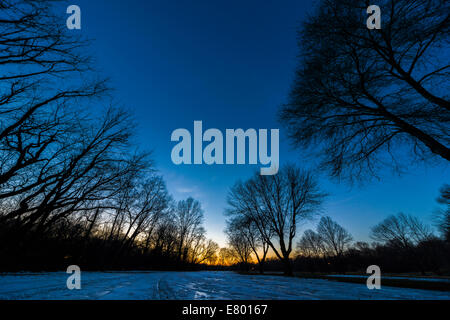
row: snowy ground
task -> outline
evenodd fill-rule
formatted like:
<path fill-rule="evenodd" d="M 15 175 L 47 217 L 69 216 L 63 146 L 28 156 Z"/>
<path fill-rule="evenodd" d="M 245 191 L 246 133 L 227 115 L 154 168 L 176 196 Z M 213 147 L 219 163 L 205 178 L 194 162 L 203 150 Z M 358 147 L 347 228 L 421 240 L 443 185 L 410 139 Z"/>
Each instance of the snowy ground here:
<path fill-rule="evenodd" d="M 6 274 L 0 275 L 0 299 L 172 299 L 445 299 L 450 300 L 450 292 L 409 289 L 382 286 L 381 290 L 368 290 L 366 285 L 315 279 L 288 278 L 277 276 L 242 275 L 231 272 L 203 272 L 81 272 L 81 279 L 82 289 L 78 290 L 67 290 L 66 281 L 69 275 L 63 272 L 49 273 L 28 273 Z"/>

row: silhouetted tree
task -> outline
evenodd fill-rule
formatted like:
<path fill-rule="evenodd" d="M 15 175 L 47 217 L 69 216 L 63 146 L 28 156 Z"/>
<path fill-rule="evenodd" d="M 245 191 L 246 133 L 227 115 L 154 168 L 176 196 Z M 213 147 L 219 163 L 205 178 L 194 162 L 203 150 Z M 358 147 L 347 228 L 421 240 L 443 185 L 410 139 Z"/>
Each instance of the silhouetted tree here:
<path fill-rule="evenodd" d="M 61 165 L 65 159 L 60 158 L 70 151 L 72 144 L 76 146 L 83 141 L 87 141 L 88 137 L 81 137 L 80 130 L 90 129 L 79 125 L 83 116 L 87 116 L 88 99 L 101 96 L 107 89 L 104 81 L 96 81 L 86 82 L 89 77 L 89 58 L 82 54 L 86 42 L 67 34 L 65 26 L 51 11 L 51 1 L 37 1 L 10 0 L 1 2 L 0 39 L 0 81 L 1 85 L 0 94 L 0 142 L 1 162 L 0 185 L 2 189 L 0 199 L 16 196 L 40 187 L 57 183 L 55 166 Z M 27 207 L 29 203 L 21 202 L 21 208 Z"/>
<path fill-rule="evenodd" d="M 252 220 L 247 217 L 243 216 L 237 216 L 232 219 L 227 221 L 227 226 L 228 230 L 233 230 L 233 232 L 236 232 L 243 236 L 243 240 L 245 240 L 252 251 L 258 263 L 259 271 L 260 273 L 264 273 L 264 264 L 267 257 L 269 246 L 262 236 L 256 225 Z M 268 234 L 271 230 L 267 230 Z"/>
<path fill-rule="evenodd" d="M 133 187 L 133 193 L 131 197 L 127 197 L 128 202 L 125 207 L 124 213 L 126 216 L 126 230 L 121 238 L 121 251 L 128 249 L 135 241 L 140 236 L 144 236 L 144 247 L 149 245 L 149 239 L 159 220 L 166 212 L 170 199 L 163 180 L 161 176 L 152 176 L 143 181 L 142 183 Z"/>
<path fill-rule="evenodd" d="M 317 232 L 323 242 L 326 253 L 340 257 L 351 242 L 353 238 L 344 228 L 328 217 L 322 217 L 317 227 Z"/>
<path fill-rule="evenodd" d="M 236 226 L 236 224 L 232 223 L 228 223 L 227 227 L 225 231 L 228 240 L 228 244 L 232 250 L 233 254 L 237 259 L 239 264 L 241 264 L 241 267 L 247 271 L 249 267 L 249 263 L 251 262 L 251 257 L 252 249 L 248 240 L 241 231 L 240 226 Z"/>
<path fill-rule="evenodd" d="M 321 0 L 314 14 L 307 18 L 299 32 L 298 41 L 300 49 L 299 64 L 289 103 L 284 106 L 279 117 L 287 127 L 293 142 L 300 147 L 317 150 L 325 168 L 329 168 L 333 176 L 353 179 L 367 173 L 376 175 L 379 168 L 392 164 L 393 168 L 400 169 L 409 165 L 408 157 L 423 160 L 433 155 L 447 163 L 450 159 L 450 125 L 449 76 L 450 68 L 447 57 L 449 49 L 450 2 L 441 0 L 382 0 L 375 3 L 381 7 L 382 29 L 368 30 L 365 22 L 368 2 L 359 0 Z"/>
<path fill-rule="evenodd" d="M 178 241 L 177 234 L 177 228 L 175 224 L 174 225 L 175 218 L 172 211 L 169 215 L 164 216 L 159 220 L 156 228 L 152 236 L 152 248 L 156 254 L 170 257 L 176 255 Z"/>
<path fill-rule="evenodd" d="M 236 256 L 231 248 L 223 247 L 225 248 L 220 248 L 218 252 L 218 264 L 222 266 L 228 266 L 236 263 Z"/>
<path fill-rule="evenodd" d="M 205 232 L 204 228 L 202 227 L 203 219 L 203 211 L 199 202 L 190 197 L 188 199 L 179 201 L 175 210 L 175 223 L 177 230 L 177 254 L 179 261 L 186 262 L 189 256 L 189 251 L 191 250 L 191 246 L 195 240 L 204 236 Z"/>
<path fill-rule="evenodd" d="M 205 236 L 201 236 L 193 245 L 192 250 L 190 255 L 191 257 L 190 262 L 195 264 L 204 263 L 210 264 L 215 264 L 218 258 L 217 255 L 219 248 L 218 244 L 212 240 L 208 238 L 207 240 Z"/>
<path fill-rule="evenodd" d="M 325 253 L 325 248 L 322 237 L 319 234 L 312 230 L 306 230 L 303 234 L 297 245 L 297 248 L 299 252 L 299 255 L 309 257 L 322 257 Z"/>
<path fill-rule="evenodd" d="M 282 168 L 277 175 L 269 176 L 262 176 L 257 173 L 245 183 L 239 182 L 231 189 L 228 198 L 229 209 L 227 211 L 227 215 L 244 217 L 254 223 L 264 241 L 269 245 L 276 255 L 284 263 L 286 275 L 292 275 L 292 268 L 290 257 L 293 247 L 293 240 L 296 235 L 298 223 L 310 218 L 321 206 L 324 194 L 320 193 L 317 183 L 312 174 L 289 165 Z"/>
<path fill-rule="evenodd" d="M 371 237 L 375 240 L 386 243 L 390 243 L 402 246 L 402 247 L 407 248 L 417 244 L 422 241 L 429 239 L 432 235 L 429 227 L 420 222 L 416 217 L 402 213 L 390 216 L 372 228 L 371 233 Z"/>

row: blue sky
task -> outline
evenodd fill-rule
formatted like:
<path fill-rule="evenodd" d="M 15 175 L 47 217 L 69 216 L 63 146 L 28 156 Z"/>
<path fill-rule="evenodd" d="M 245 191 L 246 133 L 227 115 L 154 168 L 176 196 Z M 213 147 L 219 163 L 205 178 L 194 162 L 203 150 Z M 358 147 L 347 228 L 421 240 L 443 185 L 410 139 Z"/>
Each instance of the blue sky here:
<path fill-rule="evenodd" d="M 97 0 L 74 0 L 67 4 L 79 4 L 82 14 L 82 29 L 78 32 L 93 40 L 91 47 L 99 71 L 110 78 L 116 100 L 133 111 L 138 123 L 138 144 L 144 149 L 153 150 L 153 157 L 160 172 L 164 175 L 169 190 L 176 200 L 192 196 L 201 201 L 205 212 L 205 225 L 209 236 L 224 247 L 226 241 L 223 231 L 225 224 L 224 212 L 227 190 L 239 179 L 246 179 L 261 166 L 237 165 L 189 165 L 175 166 L 170 159 L 171 150 L 175 143 L 170 141 L 172 130 L 184 127 L 193 132 L 193 120 L 202 120 L 204 129 L 217 128 L 225 132 L 225 128 L 280 128 L 280 164 L 291 162 L 307 167 L 313 165 L 300 152 L 292 149 L 276 117 L 277 110 L 286 100 L 295 70 L 297 49 L 296 40 L 296 28 L 311 8 L 313 1 L 241 1 L 195 0 L 191 1 Z M 417 166 L 401 177 L 384 172 L 382 181 L 373 181 L 353 187 L 333 182 L 323 173 L 320 178 L 322 188 L 330 194 L 324 206 L 324 212 L 348 229 L 357 240 L 368 240 L 369 228 L 387 216 L 401 211 L 418 216 L 429 222 L 435 203 L 439 187 L 449 180 L 449 165 L 441 161 L 433 167 Z"/>

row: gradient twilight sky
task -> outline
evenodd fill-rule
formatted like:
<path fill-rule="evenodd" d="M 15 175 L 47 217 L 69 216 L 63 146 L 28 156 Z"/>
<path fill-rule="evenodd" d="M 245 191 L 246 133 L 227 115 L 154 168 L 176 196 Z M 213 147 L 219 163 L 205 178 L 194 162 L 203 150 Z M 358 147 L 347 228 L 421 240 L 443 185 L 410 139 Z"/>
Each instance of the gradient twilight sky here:
<path fill-rule="evenodd" d="M 299 23 L 312 8 L 314 1 L 192 0 L 167 1 L 141 0 L 72 0 L 66 3 L 80 5 L 82 16 L 82 28 L 79 32 L 93 40 L 91 48 L 101 74 L 110 77 L 116 100 L 134 111 L 138 124 L 138 142 L 143 148 L 152 150 L 157 169 L 163 174 L 170 192 L 177 201 L 191 196 L 201 201 L 204 210 L 207 235 L 222 246 L 226 245 L 224 212 L 227 191 L 237 180 L 248 178 L 261 165 L 196 165 L 174 165 L 171 161 L 171 149 L 177 143 L 169 141 L 172 131 L 178 128 L 186 128 L 193 133 L 193 120 L 203 120 L 203 129 L 218 128 L 224 133 L 226 128 L 280 128 L 280 163 L 293 162 L 309 168 L 314 164 L 298 151 L 292 149 L 276 117 L 278 107 L 286 101 L 296 65 L 296 29 Z M 371 181 L 359 187 L 330 181 L 324 173 L 320 177 L 322 188 L 330 194 L 324 206 L 324 212 L 350 231 L 356 240 L 369 240 L 369 229 L 388 215 L 403 212 L 415 215 L 430 223 L 430 214 L 437 207 L 436 200 L 440 186 L 450 182 L 450 168 L 446 162 L 438 160 L 434 167 L 416 166 L 400 178 L 389 171 L 384 172 L 381 181 Z"/>

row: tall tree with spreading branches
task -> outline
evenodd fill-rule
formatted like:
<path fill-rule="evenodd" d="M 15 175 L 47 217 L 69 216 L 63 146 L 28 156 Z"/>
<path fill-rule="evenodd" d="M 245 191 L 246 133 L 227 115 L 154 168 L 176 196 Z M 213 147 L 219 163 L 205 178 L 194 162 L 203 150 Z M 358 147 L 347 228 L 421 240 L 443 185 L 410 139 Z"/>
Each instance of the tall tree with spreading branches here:
<path fill-rule="evenodd" d="M 299 62 L 289 101 L 282 109 L 280 115 L 282 123 L 286 125 L 291 138 L 295 145 L 318 154 L 322 164 L 334 177 L 354 179 L 370 176 L 379 176 L 380 168 L 390 167 L 399 171 L 407 167 L 412 159 L 419 161 L 432 159 L 448 164 L 450 160 L 450 102 L 449 98 L 450 78 L 449 54 L 450 50 L 450 2 L 442 0 L 382 0 L 377 2 L 381 10 L 381 29 L 369 30 L 366 25 L 368 1 L 358 0 L 320 0 L 315 12 L 302 24 L 297 37 L 300 49 Z"/>

